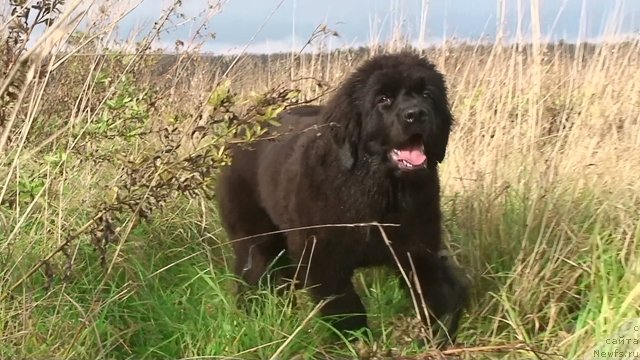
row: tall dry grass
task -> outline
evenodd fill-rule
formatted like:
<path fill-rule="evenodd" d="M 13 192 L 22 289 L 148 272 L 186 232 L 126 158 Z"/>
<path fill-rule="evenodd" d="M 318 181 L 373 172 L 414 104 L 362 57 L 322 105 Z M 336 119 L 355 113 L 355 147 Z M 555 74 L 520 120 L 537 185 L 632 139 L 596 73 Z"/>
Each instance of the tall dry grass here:
<path fill-rule="evenodd" d="M 48 353 L 60 358 L 108 357 L 109 352 L 150 359 L 164 344 L 179 343 L 165 351 L 182 356 L 228 355 L 266 357 L 293 343 L 292 354 L 323 343 L 295 344 L 299 340 L 280 333 L 299 334 L 298 325 L 308 323 L 307 313 L 292 310 L 275 301 L 253 322 L 272 331 L 239 326 L 221 311 L 240 317 L 227 302 L 228 252 L 207 190 L 215 175 L 197 170 L 227 161 L 221 154 L 229 137 L 228 119 L 277 112 L 283 102 L 321 102 L 350 70 L 372 54 L 404 48 L 399 34 L 391 44 L 376 43 L 374 47 L 321 52 L 331 31 L 317 33 L 309 54 L 203 57 L 194 41 L 174 57 L 151 51 L 151 43 L 180 10 L 178 3 L 168 8 L 142 43 L 117 45 L 133 51 L 101 50 L 123 15 L 136 5 L 120 3 L 121 12 L 109 14 L 80 1 L 72 1 L 58 20 L 3 72 L 0 129 L 0 343 L 0 358 L 46 357 Z M 452 249 L 475 282 L 473 300 L 460 337 L 465 344 L 525 343 L 541 355 L 555 353 L 574 358 L 614 331 L 623 319 L 639 316 L 640 248 L 640 118 L 639 39 L 622 42 L 606 41 L 597 44 L 545 45 L 536 23 L 532 44 L 461 44 L 451 41 L 422 51 L 446 75 L 456 122 L 442 174 L 447 238 Z M 187 289 L 180 301 L 191 305 L 199 326 L 187 327 L 171 293 Z M 397 296 L 384 285 L 365 289 L 369 298 L 387 304 Z M 199 295 L 224 308 L 216 314 L 189 294 L 200 291 Z M 402 342 L 384 331 L 379 341 L 392 349 Z M 83 18 L 95 26 L 81 35 L 73 30 Z M 174 287 L 180 276 L 202 266 L 206 269 Z M 178 329 L 165 335 L 153 324 L 167 324 Z M 530 2 L 535 26 L 540 4 Z M 204 22 L 220 9 L 214 8 L 200 16 Z M 188 288 L 200 278 L 207 283 L 196 290 Z M 210 323 L 229 331 L 201 330 Z M 513 358 L 533 357 L 532 352 L 515 352 Z M 144 328 L 153 335 L 136 334 L 134 327 Z M 146 281 L 171 273 L 151 285 Z M 150 304 L 162 304 L 158 311 L 149 310 Z M 349 355 L 359 352 L 347 346 Z"/>

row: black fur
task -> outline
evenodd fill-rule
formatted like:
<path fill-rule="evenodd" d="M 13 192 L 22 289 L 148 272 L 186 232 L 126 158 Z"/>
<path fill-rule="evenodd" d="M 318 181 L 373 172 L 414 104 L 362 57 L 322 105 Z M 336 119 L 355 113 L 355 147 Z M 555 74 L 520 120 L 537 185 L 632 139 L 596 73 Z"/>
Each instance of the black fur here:
<path fill-rule="evenodd" d="M 258 141 L 252 150 L 237 148 L 233 150 L 232 164 L 220 174 L 218 189 L 219 204 L 223 224 L 231 240 L 288 229 L 330 224 L 391 223 L 401 225 L 384 230 L 407 275 L 412 273 L 408 253 L 413 261 L 422 292 L 432 315 L 431 320 L 449 318 L 447 326 L 450 338 L 454 338 L 460 316 L 467 297 L 467 288 L 442 252 L 438 165 L 444 158 L 452 121 L 444 78 L 430 62 L 413 54 L 401 53 L 376 57 L 364 63 L 343 83 L 324 107 L 304 106 L 287 111 L 280 116 L 281 126 L 272 129 L 283 135 L 274 141 Z M 344 315 L 333 322 L 339 330 L 357 330 L 367 326 L 365 310 L 351 282 L 355 268 L 384 265 L 397 268 L 390 251 L 376 227 L 314 227 L 232 242 L 236 257 L 235 272 L 250 285 L 256 285 L 277 257 L 294 265 L 280 274 L 292 279 L 297 268 L 297 281 L 306 283 L 316 300 L 337 296 L 321 309 L 323 315 Z M 407 171 L 398 168 L 389 157 L 389 152 L 407 141 L 411 136 L 422 141 L 427 159 L 424 168 Z"/>

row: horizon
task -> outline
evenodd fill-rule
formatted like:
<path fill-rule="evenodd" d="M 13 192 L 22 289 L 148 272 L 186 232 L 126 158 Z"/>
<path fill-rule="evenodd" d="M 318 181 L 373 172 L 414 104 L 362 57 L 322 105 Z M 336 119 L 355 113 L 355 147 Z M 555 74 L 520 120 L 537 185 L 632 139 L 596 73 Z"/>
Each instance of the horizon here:
<path fill-rule="evenodd" d="M 640 37 L 640 1 L 626 0 L 576 0 L 540 1 L 479 0 L 475 1 L 455 0 L 435 0 L 387 1 L 327 0 L 321 4 L 307 0 L 253 0 L 199 1 L 182 2 L 178 13 L 169 18 L 167 31 L 162 30 L 151 47 L 169 53 L 185 50 L 218 55 L 299 53 L 320 52 L 373 46 L 392 43 L 407 44 L 418 49 L 438 47 L 446 43 L 461 44 L 565 43 L 572 44 L 628 41 Z M 160 7 L 157 1 L 143 0 L 120 2 L 98 1 L 84 8 L 88 12 L 78 28 L 81 32 L 87 30 L 91 21 L 105 14 L 116 19 L 123 14 L 114 31 L 100 41 L 101 47 L 126 51 L 135 49 L 135 44 L 150 33 L 154 23 L 173 1 L 165 0 Z M 30 39 L 30 45 L 41 35 L 43 28 L 36 28 Z M 324 32 L 313 32 L 321 27 L 326 27 Z M 7 4 L 2 14 L 6 17 Z"/>
<path fill-rule="evenodd" d="M 390 42 L 399 35 L 406 37 L 407 42 L 418 48 L 433 47 L 450 40 L 465 43 L 495 43 L 499 37 L 502 43 L 526 43 L 535 41 L 531 2 L 522 1 L 478 0 L 473 2 L 462 0 L 443 0 L 383 1 L 329 0 L 321 4 L 302 0 L 230 0 L 221 4 L 219 12 L 206 24 L 215 35 L 215 39 L 202 43 L 201 52 L 233 55 L 239 53 L 268 54 L 307 51 L 317 51 L 321 45 L 327 50 L 359 47 Z M 539 1 L 540 42 L 551 43 L 563 42 L 570 43 L 617 41 L 637 37 L 640 32 L 640 1 L 563 0 L 563 1 Z M 174 48 L 177 40 L 184 42 L 195 34 L 196 14 L 203 9 L 194 1 L 182 6 L 187 19 L 171 33 L 165 35 L 153 46 L 167 50 Z M 122 35 L 136 28 L 144 30 L 143 19 L 153 19 L 153 9 L 159 14 L 157 4 L 142 0 L 140 6 L 122 20 Z M 325 24 L 330 32 L 335 31 L 339 36 L 326 35 L 320 45 L 307 43 L 314 30 Z"/>

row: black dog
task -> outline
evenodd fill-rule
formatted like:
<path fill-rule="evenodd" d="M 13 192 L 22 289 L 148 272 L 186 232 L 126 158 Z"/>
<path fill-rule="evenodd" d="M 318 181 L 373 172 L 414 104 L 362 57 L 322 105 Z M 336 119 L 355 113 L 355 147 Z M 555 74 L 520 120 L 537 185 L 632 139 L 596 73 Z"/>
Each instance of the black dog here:
<path fill-rule="evenodd" d="M 422 295 L 431 314 L 420 314 L 423 320 L 440 320 L 445 323 L 450 339 L 454 338 L 467 296 L 466 283 L 458 276 L 442 251 L 438 164 L 444 157 L 452 122 L 444 78 L 430 62 L 410 53 L 377 56 L 367 61 L 350 76 L 323 107 L 306 106 L 287 111 L 279 117 L 282 125 L 271 130 L 283 134 L 274 141 L 257 141 L 253 150 L 237 148 L 233 149 L 231 165 L 223 169 L 218 182 L 219 206 L 224 227 L 231 239 L 251 238 L 233 242 L 236 257 L 235 272 L 250 285 L 256 285 L 276 258 L 290 261 L 292 270 L 284 275 L 307 285 L 316 300 L 335 297 L 321 309 L 323 315 L 345 315 L 335 317 L 333 325 L 340 330 L 357 330 L 367 326 L 365 309 L 351 282 L 355 268 L 384 265 L 398 268 L 397 261 L 412 280 L 414 271 L 420 287 L 412 286 L 416 299 Z M 384 227 L 384 231 L 391 243 L 391 250 L 376 227 L 321 226 L 331 224 L 360 224 L 372 222 L 400 225 Z M 251 237 L 256 234 L 273 233 L 265 236 Z"/>

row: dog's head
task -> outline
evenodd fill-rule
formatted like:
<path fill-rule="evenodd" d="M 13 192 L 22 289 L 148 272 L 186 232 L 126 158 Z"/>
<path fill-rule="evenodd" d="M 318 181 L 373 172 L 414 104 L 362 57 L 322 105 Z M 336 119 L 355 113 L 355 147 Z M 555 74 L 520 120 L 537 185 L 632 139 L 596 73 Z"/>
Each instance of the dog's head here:
<path fill-rule="evenodd" d="M 408 53 L 384 55 L 370 59 L 357 69 L 342 85 L 326 106 L 325 119 L 337 125 L 333 128 L 333 138 L 341 150 L 345 165 L 352 166 L 363 156 L 378 157 L 381 161 L 402 173 L 418 171 L 422 169 L 435 168 L 444 158 L 452 123 L 452 116 L 450 112 L 445 81 L 443 77 L 430 62 L 416 55 Z"/>

